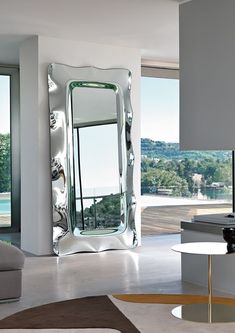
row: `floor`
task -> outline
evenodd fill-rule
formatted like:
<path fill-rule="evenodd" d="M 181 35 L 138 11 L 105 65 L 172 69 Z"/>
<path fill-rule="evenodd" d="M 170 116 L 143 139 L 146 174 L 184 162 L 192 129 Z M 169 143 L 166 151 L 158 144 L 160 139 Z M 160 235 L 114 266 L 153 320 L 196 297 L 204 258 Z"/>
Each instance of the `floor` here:
<path fill-rule="evenodd" d="M 222 213 L 227 213 L 231 212 L 231 204 L 207 204 L 201 205 L 191 205 L 169 206 L 147 207 L 142 209 L 141 218 L 141 229 L 142 235 L 156 235 L 174 233 L 180 232 L 180 222 L 183 220 L 190 220 L 195 215 L 209 214 Z"/>
<path fill-rule="evenodd" d="M 222 209 L 226 212 L 230 207 L 225 205 L 197 207 L 197 205 L 189 206 L 176 207 L 148 207 L 142 211 L 142 229 L 143 235 L 141 247 L 127 251 L 108 251 L 100 253 L 83 253 L 62 257 L 51 256 L 37 257 L 26 253 L 26 260 L 23 272 L 23 293 L 20 302 L 0 304 L 0 319 L 6 316 L 26 308 L 56 301 L 93 295 L 102 295 L 120 293 L 206 293 L 206 289 L 190 284 L 181 282 L 180 261 L 180 254 L 173 252 L 170 247 L 180 242 L 180 220 L 187 219 L 193 215 L 201 213 L 213 213 L 212 209 Z M 20 245 L 20 234 L 1 234 L 0 239 L 10 242 L 16 246 Z M 159 230 L 164 231 L 165 235 L 159 235 Z"/>
<path fill-rule="evenodd" d="M 92 295 L 102 295 L 120 293 L 197 293 L 207 292 L 204 289 L 187 283 L 181 283 L 180 276 L 180 254 L 176 253 L 171 250 L 171 246 L 180 242 L 180 234 L 143 237 L 143 242 L 142 246 L 132 250 L 128 250 L 108 251 L 100 253 L 83 253 L 62 257 L 50 256 L 52 257 L 39 257 L 27 256 L 23 273 L 23 295 L 19 302 L 0 304 L 0 318 L 1 318 L 26 308 L 56 301 Z"/>

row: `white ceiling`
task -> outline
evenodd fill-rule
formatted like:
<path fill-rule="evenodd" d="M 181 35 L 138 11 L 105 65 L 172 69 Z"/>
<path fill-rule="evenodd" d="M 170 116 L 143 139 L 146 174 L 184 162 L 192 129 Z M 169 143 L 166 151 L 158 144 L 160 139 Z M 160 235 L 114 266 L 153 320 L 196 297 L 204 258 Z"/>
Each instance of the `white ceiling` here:
<path fill-rule="evenodd" d="M 9 64 L 18 63 L 18 48 L 22 40 L 32 35 L 41 35 L 61 38 L 132 47 L 141 49 L 142 58 L 161 62 L 178 63 L 179 54 L 178 47 L 179 40 L 178 35 L 178 9 L 180 0 L 62 0 L 0 0 L 0 63 L 7 63 Z"/>

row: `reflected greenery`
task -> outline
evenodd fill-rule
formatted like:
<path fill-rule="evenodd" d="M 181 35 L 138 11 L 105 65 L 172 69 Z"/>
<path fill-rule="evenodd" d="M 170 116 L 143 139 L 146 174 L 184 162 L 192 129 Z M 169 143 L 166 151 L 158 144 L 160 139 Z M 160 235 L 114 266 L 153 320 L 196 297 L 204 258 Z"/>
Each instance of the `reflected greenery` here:
<path fill-rule="evenodd" d="M 90 230 L 100 228 L 98 229 L 109 228 L 117 228 L 120 226 L 121 196 L 120 194 L 113 194 L 98 198 L 94 197 L 93 202 L 90 206 L 85 208 L 83 212 L 83 216 L 85 224 L 84 227 L 85 230 Z M 82 222 L 82 212 L 77 212 L 76 216 L 77 222 L 79 229 L 83 229 Z"/>

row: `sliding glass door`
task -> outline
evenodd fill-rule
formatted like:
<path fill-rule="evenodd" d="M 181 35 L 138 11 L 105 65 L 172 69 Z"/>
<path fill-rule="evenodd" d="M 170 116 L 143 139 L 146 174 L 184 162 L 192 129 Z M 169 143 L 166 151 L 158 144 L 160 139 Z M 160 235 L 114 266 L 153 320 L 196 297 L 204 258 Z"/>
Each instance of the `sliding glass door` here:
<path fill-rule="evenodd" d="M 19 124 L 20 120 L 19 111 L 19 87 L 18 68 L 12 67 L 4 67 L 0 66 L 0 233 L 5 232 L 18 232 L 20 229 L 20 165 Z"/>
<path fill-rule="evenodd" d="M 10 126 L 10 75 L 0 75 L 0 138 L 0 227 L 11 227 L 11 149 Z"/>

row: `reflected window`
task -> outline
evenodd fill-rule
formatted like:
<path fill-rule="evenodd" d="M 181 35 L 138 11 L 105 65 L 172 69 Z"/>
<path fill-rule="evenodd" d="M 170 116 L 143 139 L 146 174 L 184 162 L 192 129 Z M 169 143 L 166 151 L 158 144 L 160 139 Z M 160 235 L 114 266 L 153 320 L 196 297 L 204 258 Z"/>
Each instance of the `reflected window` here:
<path fill-rule="evenodd" d="M 74 129 L 75 163 L 75 182 L 76 202 L 77 220 L 79 229 L 85 229 L 90 230 L 100 228 L 109 228 L 118 227 L 120 223 L 120 189 L 118 151 L 115 147 L 118 147 L 118 141 L 117 124 L 108 124 Z M 82 184 L 81 187 L 80 180 Z"/>

